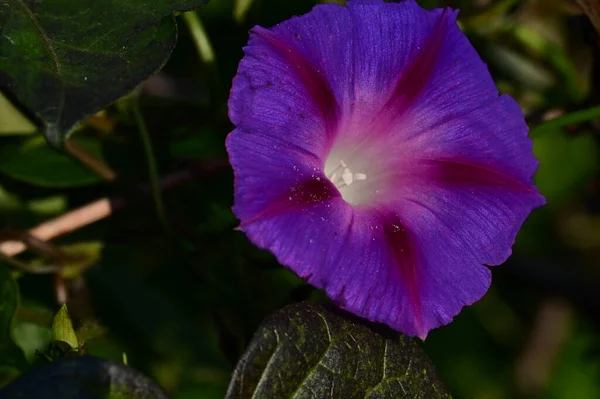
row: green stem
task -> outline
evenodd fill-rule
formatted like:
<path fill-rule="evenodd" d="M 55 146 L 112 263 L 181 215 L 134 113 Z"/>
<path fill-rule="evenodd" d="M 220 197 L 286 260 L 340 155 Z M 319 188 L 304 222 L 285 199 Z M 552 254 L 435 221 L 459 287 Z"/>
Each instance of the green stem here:
<path fill-rule="evenodd" d="M 194 11 L 183 13 L 183 18 L 189 30 L 201 62 L 206 67 L 206 71 L 210 76 L 208 84 L 210 93 L 213 100 L 210 102 L 211 106 L 218 107 L 214 110 L 219 111 L 218 106 L 224 102 L 221 93 L 220 81 L 221 81 L 215 53 L 207 33 L 198 14 Z"/>
<path fill-rule="evenodd" d="M 203 62 L 208 65 L 212 65 L 215 64 L 216 60 L 215 54 L 205 29 L 201 21 L 196 12 L 191 11 L 183 14 L 183 17 L 189 29 L 200 57 Z"/>
<path fill-rule="evenodd" d="M 531 129 L 530 137 L 534 138 L 539 136 L 543 133 L 554 130 L 558 130 L 567 126 L 581 123 L 600 118 L 600 105 L 586 109 L 577 111 L 546 121 Z"/>
<path fill-rule="evenodd" d="M 170 231 L 169 226 L 161 190 L 157 164 L 152 142 L 142 115 L 139 103 L 139 99 L 135 99 L 132 109 L 133 113 L 143 144 L 146 157 L 149 176 L 150 186 L 155 205 L 158 218 L 163 227 L 166 231 Z"/>

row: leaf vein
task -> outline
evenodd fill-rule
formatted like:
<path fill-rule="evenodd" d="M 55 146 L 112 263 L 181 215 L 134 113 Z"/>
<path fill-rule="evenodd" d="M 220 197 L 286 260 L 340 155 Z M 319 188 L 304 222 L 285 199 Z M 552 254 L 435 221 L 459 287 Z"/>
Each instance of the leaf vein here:
<path fill-rule="evenodd" d="M 267 375 L 269 374 L 269 370 L 272 366 L 275 358 L 278 351 L 282 346 L 279 336 L 275 328 L 273 331 L 276 337 L 277 344 L 267 363 L 261 376 L 252 395 L 251 399 L 255 399 L 261 385 L 267 381 Z"/>
<path fill-rule="evenodd" d="M 27 6 L 23 0 L 14 0 L 26 14 L 39 34 L 42 39 L 45 43 L 54 65 L 55 72 L 59 76 L 60 88 L 58 114 L 54 123 L 54 124 L 58 125 L 60 121 L 65 99 L 65 86 L 62 77 L 62 65 L 50 38 L 48 36 L 43 28 L 40 24 L 32 10 Z"/>

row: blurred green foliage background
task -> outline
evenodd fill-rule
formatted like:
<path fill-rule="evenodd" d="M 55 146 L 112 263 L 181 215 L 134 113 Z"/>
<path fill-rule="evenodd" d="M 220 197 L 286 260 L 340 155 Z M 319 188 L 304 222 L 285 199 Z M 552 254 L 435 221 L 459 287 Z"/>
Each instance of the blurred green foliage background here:
<path fill-rule="evenodd" d="M 76 328 L 85 327 L 92 338 L 85 343 L 87 353 L 120 361 L 125 353 L 130 364 L 153 378 L 175 398 L 223 398 L 232 370 L 264 316 L 287 304 L 309 298 L 321 301 L 327 300 L 277 263 L 272 256 L 253 247 L 235 228 L 237 222 L 231 211 L 233 181 L 223 144 L 232 127 L 227 116 L 226 98 L 251 26 L 269 26 L 310 10 L 315 0 L 213 0 L 197 12 L 214 53 L 198 47 L 187 20 L 180 18 L 178 45 L 164 69 L 141 85 L 135 98 L 129 95 L 90 119 L 75 133 L 65 154 L 53 150 L 7 96 L 0 97 L 0 238 L 7 238 L 97 199 L 111 197 L 115 214 L 50 242 L 79 257 L 66 263 L 53 255 L 52 248 L 41 247 L 17 257 L 32 270 L 26 272 L 5 257 L 18 279 L 21 300 L 11 334 L 30 362 L 41 362 L 35 351 L 43 350 L 51 339 L 52 316 L 59 308 L 57 297 L 65 296 Z M 451 325 L 432 331 L 423 346 L 456 397 L 494 399 L 520 397 L 567 398 L 600 398 L 600 183 L 598 166 L 600 111 L 571 124 L 565 115 L 600 104 L 600 46 L 592 24 L 575 3 L 564 0 L 423 0 L 424 7 L 450 6 L 461 9 L 459 23 L 490 69 L 501 92 L 509 93 L 521 104 L 529 122 L 540 167 L 535 180 L 549 204 L 533 213 L 517 238 L 513 255 L 506 265 L 493 269 L 494 281 L 489 293 L 480 302 L 464 310 Z M 143 186 L 149 183 L 148 157 L 131 104 L 138 101 L 152 142 L 159 176 L 171 176 L 162 193 L 166 215 L 158 215 L 153 198 Z M 0 359 L 0 371 L 10 360 Z M 60 274 L 45 273 L 59 266 Z M 90 167 L 90 158 L 102 166 Z"/>

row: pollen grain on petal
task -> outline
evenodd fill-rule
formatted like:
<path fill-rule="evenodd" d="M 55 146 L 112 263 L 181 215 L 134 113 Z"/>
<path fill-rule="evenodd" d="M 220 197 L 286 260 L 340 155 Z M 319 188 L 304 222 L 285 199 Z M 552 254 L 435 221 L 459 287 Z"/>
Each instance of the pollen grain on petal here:
<path fill-rule="evenodd" d="M 327 179 L 323 179 L 318 176 L 314 176 L 305 181 L 292 186 L 288 191 L 276 200 L 272 201 L 267 207 L 259 212 L 253 217 L 241 223 L 240 228 L 242 230 L 248 225 L 267 218 L 275 217 L 284 212 L 325 202 L 334 198 L 339 197 L 339 193 Z"/>

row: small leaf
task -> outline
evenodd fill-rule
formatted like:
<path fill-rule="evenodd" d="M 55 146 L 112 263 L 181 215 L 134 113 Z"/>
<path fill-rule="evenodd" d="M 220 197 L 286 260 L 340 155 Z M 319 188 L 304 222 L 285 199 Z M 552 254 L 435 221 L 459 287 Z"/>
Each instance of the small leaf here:
<path fill-rule="evenodd" d="M 130 91 L 164 65 L 176 44 L 177 28 L 173 12 L 189 10 L 204 4 L 209 0 L 155 0 L 151 2 L 143 0 L 114 1 L 78 0 L 48 1 L 26 0 L 0 0 L 0 86 L 13 92 L 21 102 L 39 117 L 45 126 L 45 134 L 48 140 L 55 145 L 62 145 L 69 133 L 73 131 L 77 124 Z"/>
<path fill-rule="evenodd" d="M 0 263 L 0 387 L 9 379 L 17 375 L 21 371 L 26 369 L 28 365 L 23 352 L 14 342 L 12 336 L 12 329 L 13 319 L 18 306 L 19 295 L 17 285 L 6 266 Z"/>
<path fill-rule="evenodd" d="M 57 341 L 66 343 L 71 349 L 79 348 L 79 343 L 71 320 L 66 306 L 67 305 L 63 304 L 55 316 L 53 321 L 52 328 L 52 341 Z"/>
<path fill-rule="evenodd" d="M 332 312 L 319 305 L 304 303 L 286 307 L 265 321 L 256 333 L 246 352 L 237 365 L 227 394 L 227 398 L 341 398 L 450 398 L 438 377 L 431 362 L 417 344 L 411 339 L 401 334 L 397 340 L 383 335 L 352 316 Z"/>
<path fill-rule="evenodd" d="M 102 178 L 88 169 L 79 162 L 47 145 L 42 136 L 38 136 L 27 140 L 16 140 L 0 147 L 0 172 L 18 180 L 38 186 L 63 188 L 92 185 L 101 182 Z M 101 142 L 87 137 L 86 139 L 77 139 L 78 144 L 92 154 L 101 157 Z"/>
<path fill-rule="evenodd" d="M 122 364 L 92 357 L 84 356 L 85 357 L 68 358 L 52 362 L 23 375 L 0 391 L 0 396 L 4 399 L 28 398 L 45 399 L 62 399 L 66 398 L 95 399 L 167 399 L 166 395 L 147 377 L 129 367 Z"/>

